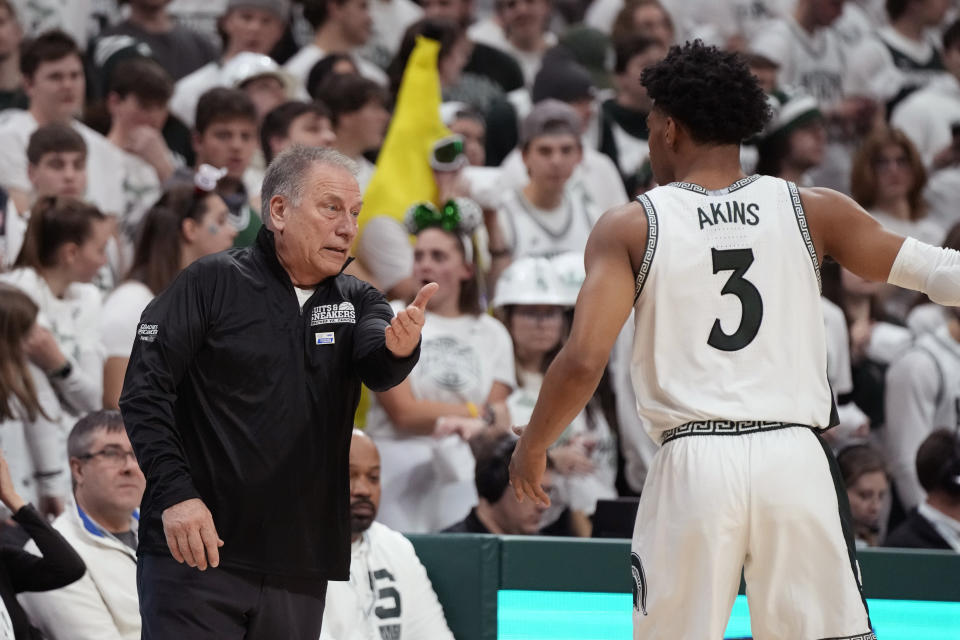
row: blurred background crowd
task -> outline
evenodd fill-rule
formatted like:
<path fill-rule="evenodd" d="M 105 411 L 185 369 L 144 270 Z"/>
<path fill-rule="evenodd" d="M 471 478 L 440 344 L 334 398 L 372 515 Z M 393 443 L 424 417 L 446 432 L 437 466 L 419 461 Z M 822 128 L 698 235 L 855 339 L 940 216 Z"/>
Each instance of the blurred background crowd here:
<path fill-rule="evenodd" d="M 643 431 L 629 379 L 632 326 L 626 325 L 594 398 L 550 452 L 550 509 L 515 501 L 505 484 L 512 425 L 526 423 L 545 371 L 567 337 L 581 281 L 586 238 L 600 214 L 655 186 L 648 158 L 646 117 L 652 106 L 639 77 L 674 45 L 695 38 L 743 54 L 768 95 L 774 118 L 742 151 L 743 170 L 844 191 L 891 230 L 960 250 L 960 1 L 943 0 L 379 0 L 0 0 L 0 419 L 0 439 L 18 494 L 50 517 L 102 512 L 127 553 L 135 547 L 135 512 L 144 481 L 115 415 L 98 413 L 100 448 L 70 430 L 92 412 L 115 409 L 141 312 L 188 264 L 211 253 L 251 244 L 260 228 L 260 181 L 270 160 L 291 145 L 331 146 L 355 161 L 365 201 L 354 259 L 346 269 L 404 305 L 426 281 L 441 285 L 428 308 L 421 359 L 408 381 L 387 392 L 365 395 L 355 420 L 380 450 L 378 521 L 401 532 L 475 531 L 516 534 L 597 535 L 602 507 L 639 494 L 656 446 Z M 861 544 L 960 549 L 960 483 L 953 475 L 960 458 L 960 314 L 895 288 L 865 282 L 828 260 L 823 269 L 824 319 L 828 334 L 829 374 L 841 424 L 826 434 L 839 458 Z M 27 537 L 10 519 L 1 534 L 11 545 Z M 105 474 L 91 490 L 92 464 Z"/>

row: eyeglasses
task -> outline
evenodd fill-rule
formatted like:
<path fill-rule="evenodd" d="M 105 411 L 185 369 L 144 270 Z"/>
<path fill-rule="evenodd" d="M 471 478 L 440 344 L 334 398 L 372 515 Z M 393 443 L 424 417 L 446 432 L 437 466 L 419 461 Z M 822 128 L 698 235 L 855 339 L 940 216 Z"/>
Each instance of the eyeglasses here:
<path fill-rule="evenodd" d="M 135 464 L 137 463 L 136 454 L 132 451 L 128 451 L 118 447 L 114 447 L 110 446 L 98 451 L 84 454 L 76 457 L 80 459 L 91 459 L 100 455 L 106 464 L 112 466 L 121 466 L 126 462 L 126 458 L 130 457 Z"/>

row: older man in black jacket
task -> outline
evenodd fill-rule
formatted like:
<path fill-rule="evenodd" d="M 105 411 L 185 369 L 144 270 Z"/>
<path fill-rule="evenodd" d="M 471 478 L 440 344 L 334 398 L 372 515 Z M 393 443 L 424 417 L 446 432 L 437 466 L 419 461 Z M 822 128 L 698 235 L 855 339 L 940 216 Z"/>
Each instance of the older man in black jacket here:
<path fill-rule="evenodd" d="M 412 305 L 395 316 L 383 296 L 368 284 L 342 273 L 356 232 L 361 200 L 352 162 L 334 150 L 297 147 L 278 156 L 269 167 L 261 190 L 266 223 L 254 246 L 214 255 L 191 264 L 143 313 L 120 401 L 124 420 L 147 483 L 141 515 L 138 580 L 144 639 L 159 638 L 293 638 L 316 639 L 319 634 L 327 580 L 348 579 L 350 544 L 348 457 L 352 422 L 362 383 L 379 392 L 400 383 L 417 362 L 424 307 L 437 285 L 425 285 Z"/>

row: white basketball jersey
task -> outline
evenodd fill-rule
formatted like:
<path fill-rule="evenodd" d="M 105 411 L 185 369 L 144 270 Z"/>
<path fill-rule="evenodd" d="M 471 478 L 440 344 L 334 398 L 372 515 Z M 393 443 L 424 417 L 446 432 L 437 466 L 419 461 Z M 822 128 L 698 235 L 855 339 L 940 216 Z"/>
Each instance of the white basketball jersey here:
<path fill-rule="evenodd" d="M 640 416 L 653 439 L 659 442 L 664 431 L 687 423 L 712 420 L 786 422 L 821 427 L 830 426 L 833 404 L 828 380 L 825 335 L 820 299 L 819 265 L 796 185 L 777 178 L 753 175 L 722 190 L 708 191 L 698 185 L 675 183 L 657 188 L 637 198 L 648 221 L 648 242 L 636 283 L 636 328 L 631 369 Z"/>

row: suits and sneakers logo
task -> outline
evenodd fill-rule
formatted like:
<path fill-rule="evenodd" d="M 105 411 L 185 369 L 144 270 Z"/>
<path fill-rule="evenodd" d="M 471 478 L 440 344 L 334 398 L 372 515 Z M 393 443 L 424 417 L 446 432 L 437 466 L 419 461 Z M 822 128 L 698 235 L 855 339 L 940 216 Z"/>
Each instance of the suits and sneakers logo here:
<path fill-rule="evenodd" d="M 140 340 L 144 342 L 154 342 L 158 334 L 158 325 L 156 324 L 141 323 L 138 328 L 137 335 Z"/>
<path fill-rule="evenodd" d="M 356 320 L 356 312 L 353 304 L 347 300 L 339 304 L 322 305 L 312 308 L 310 326 L 316 326 L 326 324 L 340 324 L 344 323 L 355 324 Z"/>
<path fill-rule="evenodd" d="M 637 553 L 631 552 L 631 571 L 633 580 L 632 591 L 634 609 L 645 616 L 648 615 L 646 607 L 647 593 L 647 584 L 645 574 L 641 560 Z"/>

